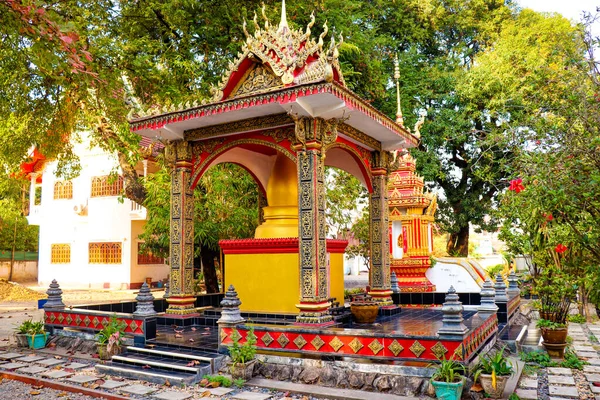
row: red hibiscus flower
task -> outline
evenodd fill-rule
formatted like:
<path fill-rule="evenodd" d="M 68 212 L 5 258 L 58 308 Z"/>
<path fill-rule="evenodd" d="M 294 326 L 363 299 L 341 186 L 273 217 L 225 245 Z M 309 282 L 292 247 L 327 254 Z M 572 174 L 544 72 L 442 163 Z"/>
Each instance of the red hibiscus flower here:
<path fill-rule="evenodd" d="M 567 247 L 566 246 L 562 244 L 558 244 L 555 248 L 555 251 L 560 254 L 565 252 L 567 249 Z"/>
<path fill-rule="evenodd" d="M 513 191 L 517 194 L 524 190 L 524 187 L 522 183 L 522 179 L 521 178 L 517 178 L 519 179 L 511 180 L 510 183 L 509 190 Z"/>

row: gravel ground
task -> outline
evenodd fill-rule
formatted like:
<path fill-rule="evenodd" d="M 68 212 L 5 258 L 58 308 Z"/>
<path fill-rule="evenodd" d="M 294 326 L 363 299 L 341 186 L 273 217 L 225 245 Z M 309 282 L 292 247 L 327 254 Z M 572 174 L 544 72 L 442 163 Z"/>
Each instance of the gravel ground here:
<path fill-rule="evenodd" d="M 547 400 L 550 398 L 549 395 L 549 389 L 547 369 L 545 368 L 541 368 L 538 372 L 538 399 L 541 400 Z"/>
<path fill-rule="evenodd" d="M 17 381 L 4 379 L 0 381 L 0 400 L 23 400 L 27 399 L 46 400 L 90 400 L 94 398 L 81 394 L 60 391 L 47 388 L 39 388 Z"/>

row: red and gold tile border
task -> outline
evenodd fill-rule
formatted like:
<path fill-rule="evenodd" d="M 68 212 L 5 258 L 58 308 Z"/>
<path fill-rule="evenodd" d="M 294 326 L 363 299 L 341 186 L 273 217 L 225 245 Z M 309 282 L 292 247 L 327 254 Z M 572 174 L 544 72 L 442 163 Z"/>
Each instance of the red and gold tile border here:
<path fill-rule="evenodd" d="M 45 324 L 54 327 L 87 329 L 85 330 L 101 331 L 109 322 L 113 313 L 78 312 L 77 310 L 58 310 L 56 311 L 46 311 L 44 316 Z M 144 318 L 126 317 L 119 317 L 117 313 L 117 320 L 125 322 L 126 326 L 125 333 L 136 335 L 144 335 Z"/>
<path fill-rule="evenodd" d="M 478 351 L 498 330 L 498 321 L 495 315 L 490 317 L 480 326 L 462 340 L 454 340 L 429 336 L 418 337 L 414 336 L 359 334 L 351 334 L 347 331 L 342 334 L 333 330 L 308 331 L 304 328 L 293 326 L 279 327 L 254 326 L 254 333 L 257 339 L 257 347 L 259 351 L 263 351 L 365 357 L 376 359 L 392 359 L 408 361 L 422 361 L 427 362 L 450 357 L 460 361 L 469 361 Z M 222 327 L 220 333 L 221 345 L 231 345 L 233 328 L 229 327 Z M 245 342 L 250 325 L 241 325 L 236 328 L 241 336 L 240 343 Z"/>

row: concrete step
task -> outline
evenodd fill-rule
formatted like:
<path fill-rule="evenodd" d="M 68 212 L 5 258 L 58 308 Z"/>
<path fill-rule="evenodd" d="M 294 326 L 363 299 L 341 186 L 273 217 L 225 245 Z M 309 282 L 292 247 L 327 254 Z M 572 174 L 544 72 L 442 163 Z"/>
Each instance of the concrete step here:
<path fill-rule="evenodd" d="M 197 375 L 200 374 L 210 374 L 211 372 L 209 363 L 203 362 L 199 362 L 200 364 L 189 366 L 190 360 L 175 360 L 153 355 L 151 356 L 145 356 L 128 353 L 124 355 L 113 356 L 111 360 L 112 364 L 122 364 L 142 366 L 149 366 L 154 369 L 158 370 L 179 372 L 180 373 Z"/>
<path fill-rule="evenodd" d="M 198 361 L 202 363 L 208 363 L 211 368 L 211 373 L 215 373 L 215 359 L 219 359 L 224 356 L 217 354 L 200 353 L 206 355 L 202 355 L 186 352 L 186 353 L 167 348 L 159 347 L 151 347 L 153 348 L 130 346 L 127 349 L 127 353 L 133 355 L 138 354 L 154 356 L 167 360 L 186 360 L 189 364 L 189 361 Z"/>
<path fill-rule="evenodd" d="M 108 375 L 117 376 L 125 378 L 145 381 L 158 384 L 164 384 L 167 380 L 170 384 L 179 386 L 185 384 L 189 385 L 198 382 L 201 378 L 196 375 L 179 373 L 180 372 L 168 371 L 162 371 L 151 369 L 144 369 L 140 366 L 121 364 L 114 364 L 110 361 L 105 364 L 97 364 L 95 367 L 99 373 Z"/>

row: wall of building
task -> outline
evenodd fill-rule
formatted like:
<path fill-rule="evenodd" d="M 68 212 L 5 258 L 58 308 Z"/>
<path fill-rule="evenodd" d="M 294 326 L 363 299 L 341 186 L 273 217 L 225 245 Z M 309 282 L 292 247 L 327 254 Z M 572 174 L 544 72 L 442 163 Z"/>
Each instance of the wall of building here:
<path fill-rule="evenodd" d="M 38 283 L 46 287 L 54 278 L 64 287 L 111 288 L 127 288 L 130 282 L 130 267 L 128 262 L 131 258 L 131 203 L 128 199 L 121 202 L 117 196 L 91 198 L 91 177 L 107 175 L 114 171 L 118 164 L 115 156 L 106 153 L 96 147 L 92 149 L 85 143 L 75 144 L 75 153 L 80 157 L 81 169 L 80 175 L 73 179 L 73 199 L 54 199 L 54 182 L 60 179 L 55 176 L 56 162 L 47 163 L 43 176 L 41 204 L 38 208 L 36 216 L 40 229 Z M 121 264 L 89 264 L 89 242 L 121 242 L 122 254 Z M 70 263 L 60 264 L 51 264 L 51 244 L 70 244 L 71 250 Z M 73 210 L 78 205 L 85 206 L 85 212 L 80 215 Z"/>
<path fill-rule="evenodd" d="M 135 288 L 140 287 L 143 282 L 145 282 L 146 278 L 152 278 L 152 282 L 156 282 L 168 278 L 169 272 L 169 266 L 165 264 L 139 265 L 137 254 L 138 245 L 141 241 L 138 236 L 143 232 L 145 221 L 136 220 L 131 223 L 131 235 L 132 239 L 131 244 L 131 256 L 130 260 L 131 266 L 130 277 L 131 287 Z"/>
<path fill-rule="evenodd" d="M 12 281 L 17 282 L 32 282 L 37 281 L 38 275 L 38 261 L 15 261 L 13 267 Z M 4 279 L 8 280 L 10 271 L 10 261 L 0 261 L 0 279 Z"/>

